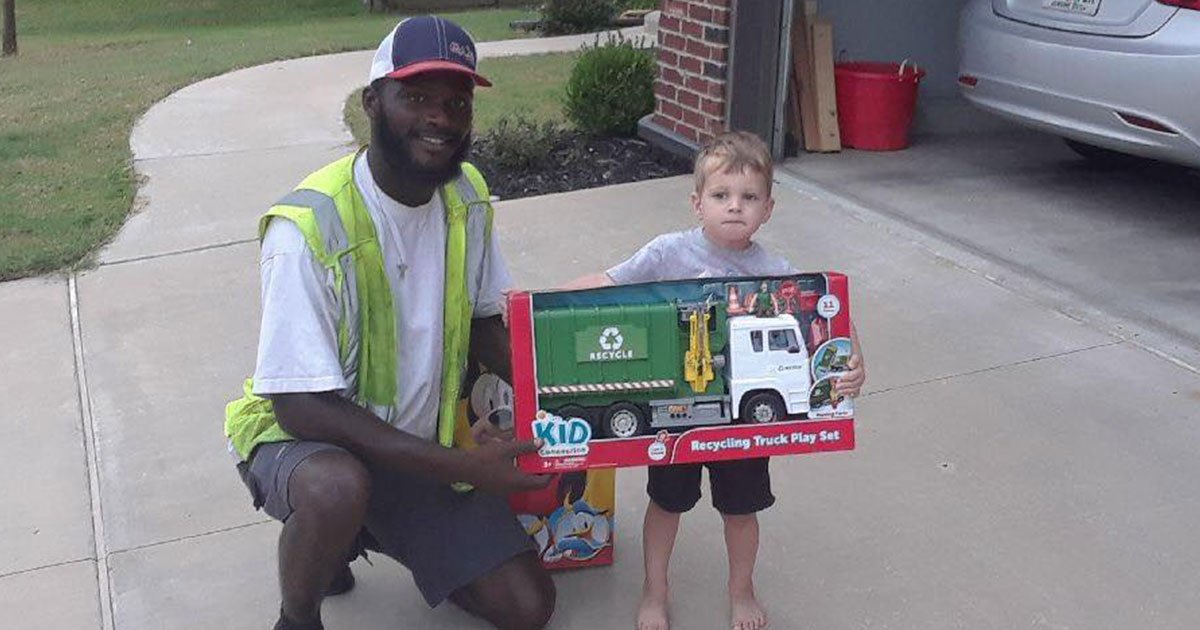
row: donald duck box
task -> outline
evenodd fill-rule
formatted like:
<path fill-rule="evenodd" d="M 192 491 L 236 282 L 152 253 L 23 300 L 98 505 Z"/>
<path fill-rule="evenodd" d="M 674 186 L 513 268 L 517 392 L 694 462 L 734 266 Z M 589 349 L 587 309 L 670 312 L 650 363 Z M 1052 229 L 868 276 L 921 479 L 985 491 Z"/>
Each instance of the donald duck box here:
<path fill-rule="evenodd" d="M 541 490 L 510 495 L 510 504 L 519 521 L 535 543 L 543 566 L 553 570 L 608 565 L 612 564 L 614 551 L 615 469 L 597 469 L 558 474 L 549 486 Z M 457 445 L 468 449 L 476 447 L 469 428 L 479 421 L 492 422 L 505 429 L 512 428 L 512 387 L 496 375 L 480 368 L 467 376 L 465 390 L 470 394 L 460 407 L 455 439 Z"/>
<path fill-rule="evenodd" d="M 565 569 L 612 564 L 614 551 L 615 469 L 597 469 L 560 474 L 545 490 L 511 495 L 510 503 L 519 520 L 536 544 L 543 565 L 550 569 Z"/>
<path fill-rule="evenodd" d="M 833 384 L 847 366 L 851 352 L 849 291 L 846 275 L 833 272 L 766 277 L 712 278 L 616 286 L 578 291 L 520 292 L 508 296 L 516 438 L 543 440 L 540 451 L 518 458 L 519 468 L 537 473 L 713 461 L 854 449 L 854 401 L 838 395 Z"/>

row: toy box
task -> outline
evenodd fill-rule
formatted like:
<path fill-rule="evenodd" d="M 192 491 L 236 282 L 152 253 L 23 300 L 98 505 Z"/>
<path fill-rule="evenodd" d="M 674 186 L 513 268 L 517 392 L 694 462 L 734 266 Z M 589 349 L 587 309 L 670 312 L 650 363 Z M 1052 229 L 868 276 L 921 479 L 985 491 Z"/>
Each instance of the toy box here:
<path fill-rule="evenodd" d="M 510 503 L 519 520 L 536 544 L 543 565 L 552 570 L 608 565 L 613 563 L 615 519 L 615 469 L 594 469 L 557 474 L 548 488 L 538 491 L 510 495 Z"/>
<path fill-rule="evenodd" d="M 553 570 L 609 565 L 613 563 L 615 518 L 615 470 L 598 469 L 557 474 L 549 486 L 541 490 L 509 495 L 509 502 L 519 521 L 536 544 L 543 567 Z M 464 392 L 469 393 L 460 405 L 455 434 L 455 445 L 468 450 L 476 447 L 470 428 L 478 422 L 491 422 L 503 429 L 512 428 L 512 387 L 497 375 L 477 366 L 465 378 Z"/>
<path fill-rule="evenodd" d="M 851 351 L 848 279 L 840 273 L 810 273 L 784 277 L 714 278 L 610 287 L 580 291 L 524 292 L 511 294 L 509 304 L 516 436 L 520 439 L 540 438 L 545 442 L 539 452 L 518 458 L 520 469 L 541 473 L 617 467 L 685 463 L 854 449 L 853 401 L 835 395 L 832 379 L 845 368 Z"/>

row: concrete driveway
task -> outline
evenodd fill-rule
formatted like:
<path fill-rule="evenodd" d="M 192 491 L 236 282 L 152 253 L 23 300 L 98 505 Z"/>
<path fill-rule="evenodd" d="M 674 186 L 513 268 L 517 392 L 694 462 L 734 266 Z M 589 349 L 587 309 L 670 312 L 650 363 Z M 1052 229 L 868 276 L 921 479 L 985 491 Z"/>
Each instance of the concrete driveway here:
<path fill-rule="evenodd" d="M 978 257 L 981 269 L 1018 290 L 1029 291 L 1047 304 L 1200 367 L 1200 213 L 1200 172 L 1151 162 L 1137 168 L 1101 168 L 1080 158 L 1057 137 L 1023 128 L 973 109 L 962 100 L 936 101 L 924 110 L 912 148 L 891 154 L 849 150 L 835 155 L 805 155 L 786 164 L 807 190 L 848 205 L 862 206 Z"/>
<path fill-rule="evenodd" d="M 1071 293 L 1042 300 L 1047 284 L 920 225 L 837 197 L 810 195 L 811 185 L 783 175 L 776 191 L 779 205 L 761 240 L 807 269 L 841 269 L 852 276 L 853 307 L 872 374 L 859 408 L 856 452 L 778 459 L 772 464 L 778 504 L 764 515 L 758 588 L 777 628 L 1009 629 L 1014 628 L 1191 629 L 1200 615 L 1200 549 L 1193 524 L 1200 519 L 1195 482 L 1200 471 L 1200 375 L 1145 343 L 1075 314 Z M 221 436 L 221 411 L 253 364 L 259 312 L 254 224 L 262 209 L 312 168 L 349 148 L 337 113 L 370 55 L 356 53 L 261 66 L 213 79 L 181 91 L 149 112 L 133 139 L 146 205 L 90 272 L 0 284 L 0 550 L 0 604 L 6 629 L 268 628 L 276 616 L 275 524 L 252 509 Z M 516 278 L 526 287 L 547 287 L 622 259 L 655 233 L 689 226 L 686 177 L 500 203 L 496 223 Z M 641 581 L 639 525 L 644 504 L 644 470 L 619 474 L 615 566 L 560 575 L 555 629 L 629 629 Z M 359 587 L 324 606 L 328 628 L 480 628 L 451 606 L 428 610 L 401 568 L 378 556 L 373 566 L 358 561 Z M 726 628 L 725 563 L 719 517 L 706 507 L 685 519 L 674 568 L 676 628 Z M 285 116 L 261 117 L 269 96 L 313 100 Z M 880 159 L 911 160 L 916 152 Z"/>

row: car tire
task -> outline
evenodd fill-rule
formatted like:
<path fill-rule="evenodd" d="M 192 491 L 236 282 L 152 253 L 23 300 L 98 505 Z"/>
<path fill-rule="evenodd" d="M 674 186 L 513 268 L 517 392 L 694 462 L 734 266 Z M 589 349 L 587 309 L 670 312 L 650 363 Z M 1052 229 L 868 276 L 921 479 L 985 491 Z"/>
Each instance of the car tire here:
<path fill-rule="evenodd" d="M 625 438 L 634 437 L 644 432 L 646 424 L 645 415 L 637 405 L 625 402 L 613 404 L 605 411 L 602 424 L 603 433 L 606 437 L 617 438 Z"/>
<path fill-rule="evenodd" d="M 783 403 L 779 396 L 772 392 L 761 392 L 752 395 L 744 401 L 741 417 L 742 422 L 750 424 L 762 424 L 779 421 L 785 417 L 786 413 Z"/>

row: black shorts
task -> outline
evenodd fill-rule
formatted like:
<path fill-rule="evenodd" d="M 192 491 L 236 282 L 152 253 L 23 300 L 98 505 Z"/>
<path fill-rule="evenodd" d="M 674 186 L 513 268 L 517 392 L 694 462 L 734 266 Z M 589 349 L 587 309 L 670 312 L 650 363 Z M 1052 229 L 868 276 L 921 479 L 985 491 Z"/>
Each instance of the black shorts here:
<path fill-rule="evenodd" d="M 468 585 L 517 555 L 534 550 L 533 542 L 519 523 L 503 497 L 477 491 L 461 493 L 444 484 L 418 476 L 391 473 L 380 475 L 372 473 L 372 494 L 364 527 L 356 551 L 371 549 L 394 558 L 410 570 L 419 589 L 430 606 L 436 606 L 458 589 Z M 324 450 L 343 450 L 336 446 L 320 442 L 292 441 L 259 445 L 248 464 L 239 464 L 239 470 L 253 497 L 254 505 L 279 521 L 286 521 L 294 511 L 288 500 L 288 482 L 293 471 L 307 457 Z"/>
<path fill-rule="evenodd" d="M 693 508 L 702 496 L 700 485 L 702 467 L 708 467 L 713 507 L 723 514 L 734 515 L 754 514 L 773 505 L 775 498 L 771 491 L 768 458 L 749 459 L 711 462 L 700 464 L 681 464 L 649 467 L 647 489 L 650 499 L 667 512 L 678 513 L 686 512 Z"/>

